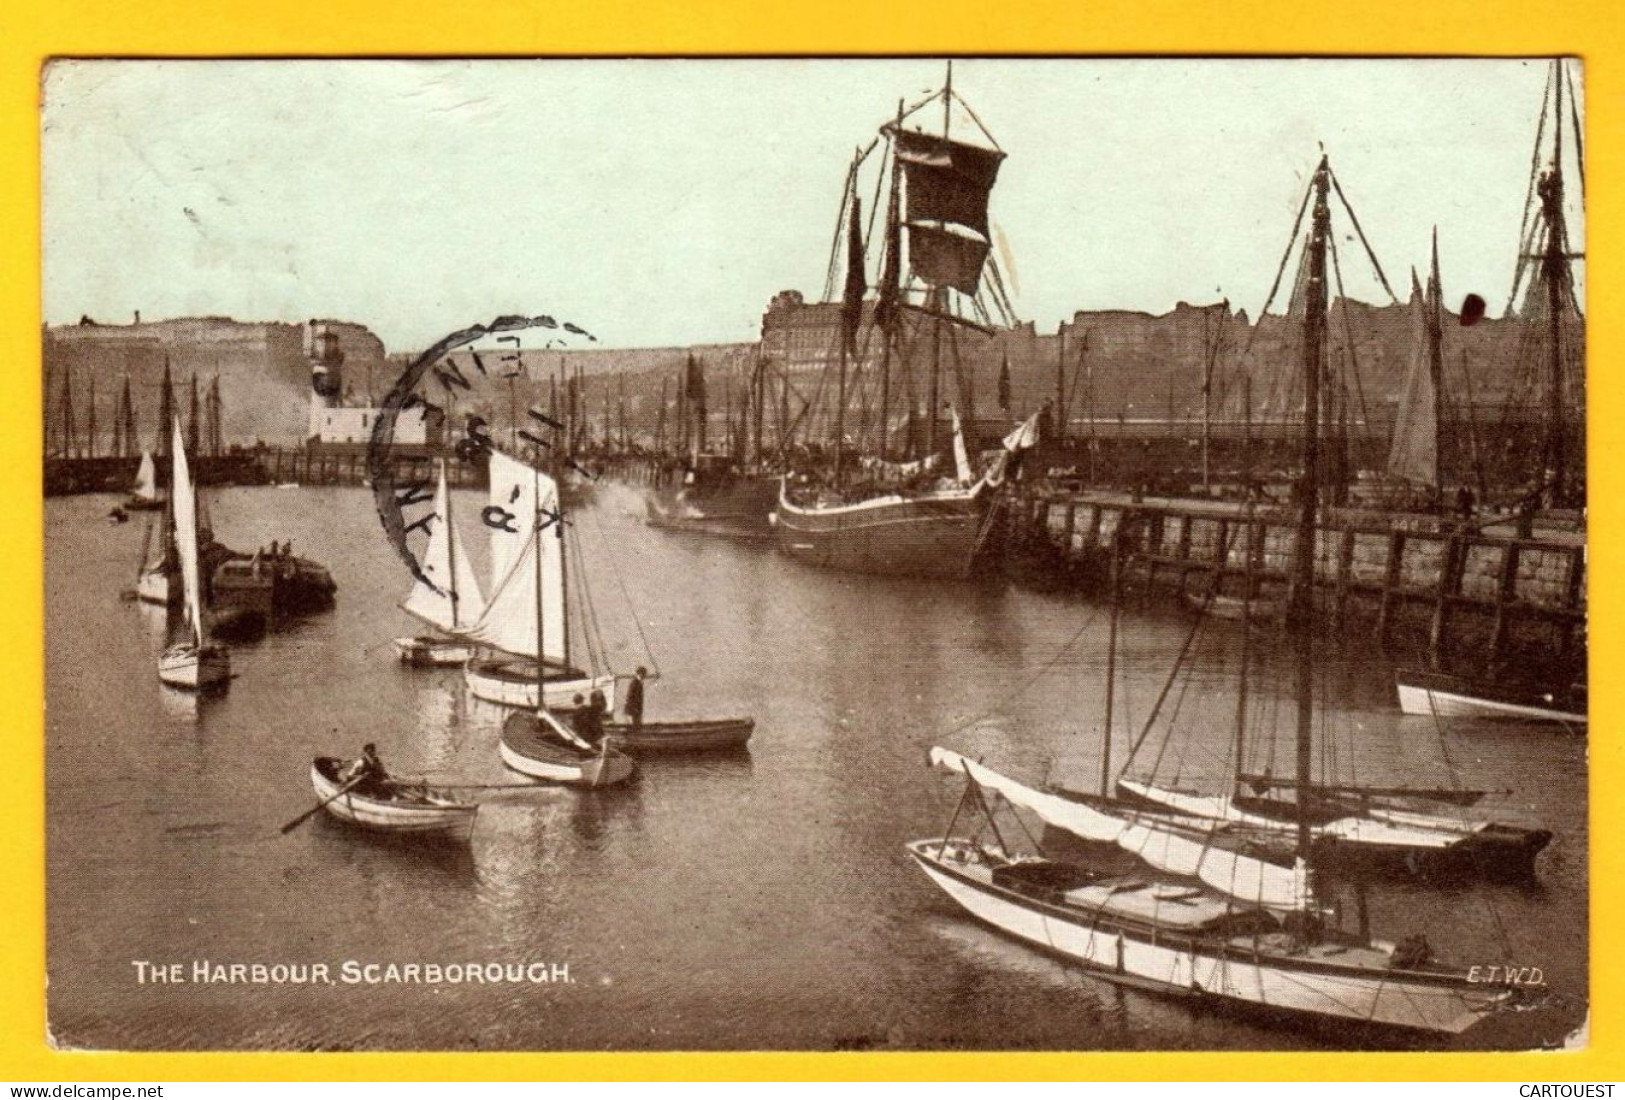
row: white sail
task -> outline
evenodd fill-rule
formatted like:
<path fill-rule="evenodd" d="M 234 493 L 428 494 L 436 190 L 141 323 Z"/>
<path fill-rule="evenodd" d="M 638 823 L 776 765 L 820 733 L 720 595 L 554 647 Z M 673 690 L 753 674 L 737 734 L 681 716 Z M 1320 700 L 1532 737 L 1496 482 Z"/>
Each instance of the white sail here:
<path fill-rule="evenodd" d="M 972 471 L 967 452 L 961 421 L 956 408 L 950 405 L 953 428 L 953 450 L 956 467 L 956 478 L 961 485 L 969 485 L 972 480 Z"/>
<path fill-rule="evenodd" d="M 190 629 L 194 644 L 202 645 L 204 635 L 197 523 L 196 495 L 192 484 L 179 425 L 177 420 L 172 444 L 173 466 L 171 493 L 176 549 L 182 572 L 185 621 Z"/>
<path fill-rule="evenodd" d="M 1040 792 L 941 747 L 933 747 L 929 756 L 933 765 L 967 776 L 986 789 L 996 791 L 1013 804 L 1028 809 L 1050 825 L 1089 840 L 1116 844 L 1154 867 L 1169 873 L 1197 878 L 1214 889 L 1244 901 L 1277 910 L 1306 910 L 1314 905 L 1302 860 L 1290 869 L 1236 853 L 1151 822 L 1124 819 L 1071 800 Z"/>
<path fill-rule="evenodd" d="M 132 497 L 145 502 L 155 502 L 158 498 L 155 464 L 150 450 L 143 450 L 136 480 L 132 492 Z"/>
<path fill-rule="evenodd" d="M 475 624 L 458 632 L 463 636 L 516 655 L 537 657 L 539 644 L 548 659 L 564 660 L 565 593 L 558 485 L 550 476 L 494 450 L 490 458 L 490 491 L 482 519 L 491 533 L 492 591 Z M 536 559 L 537 543 L 542 554 L 539 570 Z M 545 525 L 538 538 L 537 523 Z"/>
<path fill-rule="evenodd" d="M 409 613 L 446 631 L 457 632 L 477 621 L 483 609 L 483 599 L 478 581 L 451 516 L 449 487 L 442 463 L 428 543 L 420 565 L 434 586 L 417 580 L 402 607 Z"/>

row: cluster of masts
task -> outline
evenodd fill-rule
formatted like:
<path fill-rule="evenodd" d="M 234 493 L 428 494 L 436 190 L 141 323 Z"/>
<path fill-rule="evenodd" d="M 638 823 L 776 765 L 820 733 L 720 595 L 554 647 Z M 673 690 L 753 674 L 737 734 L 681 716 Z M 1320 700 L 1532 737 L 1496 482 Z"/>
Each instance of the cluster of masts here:
<path fill-rule="evenodd" d="M 82 411 L 75 398 L 72 367 L 64 369 L 62 384 L 46 425 L 46 456 L 58 458 L 129 458 L 139 456 L 145 448 L 140 436 L 137 410 L 128 373 L 124 375 L 114 403 L 110 440 L 99 422 L 94 373 L 90 374 Z M 200 387 L 198 375 L 192 374 L 189 384 L 189 407 L 183 430 L 187 448 L 193 456 L 219 456 L 225 451 L 220 380 L 218 373 Z M 168 457 L 170 447 L 170 426 L 176 421 L 177 411 L 169 362 L 166 357 L 160 389 L 157 424 L 150 450 L 161 457 Z"/>

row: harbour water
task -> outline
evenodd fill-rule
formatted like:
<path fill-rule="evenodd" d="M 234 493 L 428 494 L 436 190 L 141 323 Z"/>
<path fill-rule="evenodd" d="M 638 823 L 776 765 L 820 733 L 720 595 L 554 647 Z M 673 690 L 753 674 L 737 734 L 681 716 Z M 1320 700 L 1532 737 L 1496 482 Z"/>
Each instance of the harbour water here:
<path fill-rule="evenodd" d="M 459 671 L 401 668 L 389 642 L 414 627 L 397 606 L 409 577 L 385 541 L 365 488 L 229 488 L 210 495 L 219 537 L 241 549 L 281 539 L 332 569 L 339 606 L 232 649 L 235 680 L 225 697 L 201 702 L 160 689 L 154 671 L 162 616 L 118 596 L 134 579 L 142 524 L 108 525 L 106 496 L 46 501 L 48 936 L 49 1020 L 57 1044 L 112 1049 L 1309 1049 L 1348 1044 L 1346 1036 L 1212 1011 L 1114 987 L 968 920 L 906 860 L 903 842 L 942 832 L 960 788 L 926 770 L 926 749 L 944 743 L 1017 777 L 1090 789 L 1096 782 L 1108 616 L 1099 604 L 995 578 L 957 584 L 809 570 L 764 548 L 648 529 L 635 491 L 611 484 L 576 515 L 611 654 L 620 672 L 649 659 L 624 605 L 635 609 L 660 675 L 649 691 L 649 718 L 754 714 L 757 726 L 748 754 L 645 760 L 631 785 L 602 791 L 492 791 L 467 850 L 435 851 L 371 842 L 321 816 L 285 836 L 278 827 L 314 804 L 307 773 L 314 754 L 348 755 L 373 740 L 394 772 L 465 782 L 512 783 L 495 756 L 500 712 L 465 695 Z M 1514 790 L 1485 802 L 1498 820 L 1553 829 L 1535 886 L 1386 884 L 1367 891 L 1372 933 L 1391 941 L 1424 931 L 1438 955 L 1470 965 L 1540 967 L 1553 994 L 1542 1009 L 1488 1022 L 1469 1045 L 1556 1045 L 1584 1023 L 1587 1001 L 1586 740 L 1557 728 L 1508 724 L 1447 727 L 1398 716 L 1386 665 L 1348 653 L 1321 662 L 1346 754 L 1336 764 L 1370 782 Z M 192 980 L 201 960 L 214 964 L 407 964 L 557 964 L 568 981 L 479 984 L 224 984 Z M 1217 777 L 1233 709 L 1240 625 L 1215 624 L 1176 700 L 1182 728 L 1203 729 L 1177 778 L 1195 786 Z M 1119 705 L 1142 721 L 1189 630 L 1189 613 L 1132 604 L 1121 618 Z M 182 984 L 139 982 L 135 962 L 182 963 Z M 1259 706 L 1292 709 L 1281 684 Z"/>

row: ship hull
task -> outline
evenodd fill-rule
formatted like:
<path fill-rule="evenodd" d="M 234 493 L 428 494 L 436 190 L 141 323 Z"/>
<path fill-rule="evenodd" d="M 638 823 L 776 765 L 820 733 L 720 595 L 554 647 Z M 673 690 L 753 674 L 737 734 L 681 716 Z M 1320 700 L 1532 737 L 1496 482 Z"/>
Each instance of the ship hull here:
<path fill-rule="evenodd" d="M 533 710 L 537 709 L 536 667 L 534 662 L 522 659 L 488 659 L 468 662 L 464 678 L 475 697 L 504 707 Z M 594 690 L 603 692 L 606 702 L 606 714 L 613 712 L 615 704 L 615 679 L 613 675 L 593 676 L 579 669 L 561 667 L 549 664 L 546 678 L 546 707 L 551 710 L 565 711 L 575 708 L 575 696 L 589 697 Z"/>
<path fill-rule="evenodd" d="M 1571 709 L 1540 698 L 1513 698 L 1457 685 L 1444 686 L 1402 677 L 1397 682 L 1398 701 L 1402 712 L 1407 715 L 1489 720 L 1555 723 L 1571 726 L 1583 726 L 1589 723 L 1585 711 Z"/>
<path fill-rule="evenodd" d="M 1252 937 L 1208 937 L 1170 933 L 1104 912 L 1048 903 L 998 886 L 974 868 L 937 856 L 938 841 L 916 841 L 907 846 L 911 856 L 931 881 L 970 915 L 1006 934 L 1078 963 L 1109 981 L 1165 995 L 1231 1003 L 1238 1006 L 1323 1020 L 1330 1019 L 1408 1032 L 1453 1035 L 1465 1032 L 1508 996 L 1493 986 L 1472 984 L 1457 972 L 1408 972 L 1386 967 L 1338 964 L 1348 951 L 1307 949 L 1292 954 L 1258 951 Z"/>
<path fill-rule="evenodd" d="M 978 552 L 990 500 L 983 491 L 969 491 L 886 497 L 857 504 L 823 508 L 798 506 L 781 495 L 775 521 L 779 549 L 786 555 L 810 565 L 853 572 L 930 577 L 962 578 L 969 575 Z"/>

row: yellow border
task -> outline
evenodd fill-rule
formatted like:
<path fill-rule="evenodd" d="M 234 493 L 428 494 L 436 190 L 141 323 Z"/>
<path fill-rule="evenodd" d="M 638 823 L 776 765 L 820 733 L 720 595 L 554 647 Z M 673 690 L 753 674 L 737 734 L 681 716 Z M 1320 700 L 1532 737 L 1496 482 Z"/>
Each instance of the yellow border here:
<path fill-rule="evenodd" d="M 174 1080 L 695 1078 L 1360 1079 L 1618 1080 L 1625 1077 L 1625 1046 L 1617 1018 L 1625 969 L 1611 951 L 1621 931 L 1621 798 L 1611 790 L 1625 779 L 1616 705 L 1622 690 L 1610 676 L 1592 677 L 1592 1046 L 1582 1053 L 1485 1055 L 1141 1054 L 362 1054 L 63 1054 L 44 1044 L 43 692 L 39 364 L 38 72 L 52 55 L 178 55 L 900 53 L 1580 54 L 1586 60 L 1589 199 L 1588 286 L 1591 379 L 1592 608 L 1603 628 L 1592 633 L 1593 664 L 1601 670 L 1622 668 L 1613 615 L 1621 612 L 1619 499 L 1625 472 L 1610 463 L 1625 406 L 1614 381 L 1625 362 L 1625 305 L 1611 272 L 1625 254 L 1621 185 L 1625 169 L 1625 48 L 1614 4 L 1531 5 L 1510 0 L 1368 0 L 1338 8 L 1305 0 L 1183 5 L 1149 0 L 946 0 L 888 10 L 870 0 L 832 0 L 782 5 L 750 0 L 608 2 L 560 5 L 504 0 L 441 0 L 421 7 L 392 0 L 25 0 L 0 19 L 0 235 L 7 257 L 0 289 L 0 358 L 10 375 L 12 399 L 0 409 L 0 485 L 7 521 L 0 529 L 0 556 L 10 577 L 0 640 L 0 710 L 6 752 L 0 758 L 0 852 L 5 852 L 0 912 L 0 1075 L 18 1081 Z"/>

